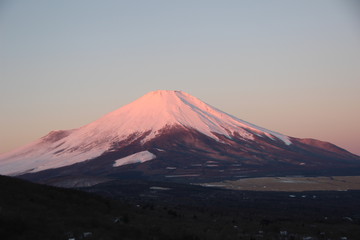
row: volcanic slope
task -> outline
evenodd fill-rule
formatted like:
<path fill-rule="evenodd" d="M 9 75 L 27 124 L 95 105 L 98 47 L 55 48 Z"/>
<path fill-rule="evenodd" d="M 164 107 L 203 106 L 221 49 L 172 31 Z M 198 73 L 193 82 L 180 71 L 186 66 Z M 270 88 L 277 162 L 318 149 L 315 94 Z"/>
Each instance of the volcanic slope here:
<path fill-rule="evenodd" d="M 147 94 L 135 101 L 93 122 L 78 129 L 55 131 L 28 145 L 0 156 L 0 174 L 9 175 L 22 175 L 30 179 L 40 181 L 73 177 L 85 182 L 90 177 L 102 178 L 149 177 L 157 179 L 195 181 L 206 181 L 210 179 L 239 177 L 245 175 L 288 174 L 288 173 L 325 172 L 341 169 L 345 171 L 357 169 L 360 165 L 360 158 L 332 144 L 312 139 L 300 139 L 287 136 L 252 124 L 225 113 L 184 92 L 159 90 Z"/>

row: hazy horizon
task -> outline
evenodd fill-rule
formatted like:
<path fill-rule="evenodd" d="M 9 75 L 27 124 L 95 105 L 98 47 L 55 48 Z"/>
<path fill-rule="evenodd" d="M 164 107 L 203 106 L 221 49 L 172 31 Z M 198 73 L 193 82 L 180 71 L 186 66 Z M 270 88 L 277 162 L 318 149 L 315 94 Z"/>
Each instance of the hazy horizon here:
<path fill-rule="evenodd" d="M 0 92 L 1 129 L 0 140 L 0 153 L 4 153 L 40 138 L 53 130 L 77 128 L 94 121 L 106 114 L 134 101 L 148 92 L 160 89 L 171 90 L 182 90 L 227 113 L 254 124 L 292 137 L 313 138 L 333 143 L 360 156 L 360 50 L 359 5 L 354 1 L 315 1 L 289 2 L 280 0 L 268 1 L 100 1 L 67 1 L 51 2 L 39 0 L 24 1 L 1 1 L 0 6 L 0 74 L 2 81 Z"/>

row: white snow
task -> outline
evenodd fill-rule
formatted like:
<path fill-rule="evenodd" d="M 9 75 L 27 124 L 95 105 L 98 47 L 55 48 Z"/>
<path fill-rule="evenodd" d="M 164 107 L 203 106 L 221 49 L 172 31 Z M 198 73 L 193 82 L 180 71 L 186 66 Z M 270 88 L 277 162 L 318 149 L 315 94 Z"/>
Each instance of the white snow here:
<path fill-rule="evenodd" d="M 174 170 L 178 168 L 175 167 L 166 167 L 167 170 Z"/>
<path fill-rule="evenodd" d="M 165 152 L 165 150 L 157 148 L 154 148 L 157 150 L 161 152 Z"/>
<path fill-rule="evenodd" d="M 137 153 L 136 153 L 120 159 L 116 160 L 114 164 L 113 163 L 113 167 L 116 167 L 129 164 L 137 163 L 141 163 L 152 160 L 156 158 L 156 155 L 148 151 L 142 151 Z"/>
<path fill-rule="evenodd" d="M 28 145 L 5 154 L 0 155 L 0 174 L 9 175 L 18 175 L 25 172 L 36 172 L 48 169 L 66 166 L 92 159 L 99 156 L 105 152 L 110 151 L 114 143 L 122 141 L 133 135 L 129 142 L 134 141 L 145 133 L 150 132 L 142 142 L 142 144 L 154 138 L 166 127 L 177 126 L 196 130 L 214 139 L 218 140 L 215 134 L 220 134 L 230 138 L 237 134 L 244 139 L 252 141 L 255 135 L 281 140 L 287 145 L 291 144 L 289 137 L 276 132 L 270 131 L 234 117 L 219 110 L 182 91 L 174 91 L 158 90 L 147 94 L 137 100 L 106 115 L 96 121 L 77 129 L 62 131 L 55 131 L 40 139 Z M 52 137 L 62 133 L 66 133 L 61 137 Z"/>
<path fill-rule="evenodd" d="M 260 134 L 264 134 L 271 138 L 276 137 L 287 144 L 291 143 L 288 137 L 281 134 L 264 129 L 229 115 L 219 110 L 184 92 L 178 91 L 172 91 L 158 90 L 147 94 L 135 101 L 127 105 L 80 129 L 78 135 L 83 136 L 84 132 L 92 137 L 99 139 L 117 138 L 121 140 L 133 133 L 138 132 L 139 134 L 144 133 L 150 130 L 151 132 L 144 141 L 145 142 L 155 137 L 163 128 L 178 125 L 189 128 L 195 129 L 210 137 L 217 139 L 214 133 L 216 133 L 231 137 L 232 134 L 237 133 L 243 138 L 253 140 L 255 136 L 247 130 Z"/>

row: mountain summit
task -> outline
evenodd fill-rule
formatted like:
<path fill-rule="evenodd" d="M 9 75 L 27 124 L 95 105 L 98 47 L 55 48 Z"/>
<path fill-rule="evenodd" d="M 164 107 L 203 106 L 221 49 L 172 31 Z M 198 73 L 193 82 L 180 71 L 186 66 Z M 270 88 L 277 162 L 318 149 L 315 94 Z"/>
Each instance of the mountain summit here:
<path fill-rule="evenodd" d="M 230 137 L 236 132 L 244 138 L 253 139 L 251 131 L 257 134 L 265 134 L 270 137 L 277 137 L 287 144 L 291 143 L 288 137 L 256 126 L 231 116 L 182 91 L 172 91 L 158 90 L 147 94 L 136 101 L 117 110 L 109 114 L 95 122 L 87 126 L 87 131 L 91 131 L 95 127 L 102 126 L 102 132 L 106 131 L 113 132 L 113 137 L 126 136 L 135 132 L 140 133 L 151 131 L 144 141 L 154 138 L 163 128 L 170 128 L 174 126 L 181 126 L 196 130 L 217 140 L 215 133 Z"/>
<path fill-rule="evenodd" d="M 223 112 L 182 91 L 175 91 L 158 90 L 149 93 L 135 101 L 110 113 L 91 123 L 77 129 L 61 131 L 53 131 L 35 142 L 14 151 L 0 155 L 0 174 L 11 175 L 34 175 L 34 173 L 55 171 L 57 176 L 63 176 L 65 172 L 71 175 L 77 175 L 80 171 L 82 175 L 123 175 L 130 172 L 136 172 L 142 175 L 175 178 L 183 176 L 199 177 L 210 176 L 233 176 L 242 172 L 267 172 L 271 171 L 318 169 L 339 166 L 347 167 L 359 164 L 359 157 L 348 152 L 332 144 L 310 139 L 300 139 L 291 137 L 254 125 Z"/>

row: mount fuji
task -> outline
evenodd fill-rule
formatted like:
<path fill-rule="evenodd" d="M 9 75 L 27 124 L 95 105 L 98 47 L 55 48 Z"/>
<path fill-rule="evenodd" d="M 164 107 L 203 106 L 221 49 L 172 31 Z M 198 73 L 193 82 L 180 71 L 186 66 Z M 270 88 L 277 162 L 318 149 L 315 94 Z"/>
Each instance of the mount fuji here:
<path fill-rule="evenodd" d="M 226 179 L 244 176 L 253 176 L 299 174 L 319 174 L 360 170 L 360 157 L 330 143 L 312 139 L 302 139 L 291 137 L 260 127 L 227 114 L 182 91 L 172 91 L 158 90 L 147 94 L 135 101 L 110 113 L 95 121 L 77 129 L 53 131 L 36 141 L 11 152 L 0 155 L 0 174 L 9 175 L 51 184 L 57 184 L 76 179 L 91 181 L 106 181 L 106 179 L 137 177 L 175 181 L 199 182 L 216 179 Z"/>

